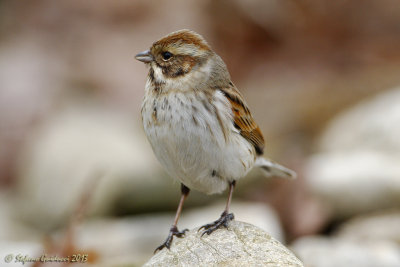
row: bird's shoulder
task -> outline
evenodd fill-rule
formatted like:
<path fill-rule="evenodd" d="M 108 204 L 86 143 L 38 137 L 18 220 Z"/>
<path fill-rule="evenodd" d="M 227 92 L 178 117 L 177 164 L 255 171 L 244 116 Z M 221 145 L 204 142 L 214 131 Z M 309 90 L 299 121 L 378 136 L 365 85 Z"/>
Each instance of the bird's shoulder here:
<path fill-rule="evenodd" d="M 235 127 L 245 139 L 253 145 L 258 155 L 263 154 L 264 146 L 264 138 L 260 129 L 258 125 L 255 121 L 243 97 L 239 91 L 234 84 L 230 81 L 228 85 L 218 88 L 228 100 L 230 104 L 232 109 L 233 119 L 233 123 Z"/>

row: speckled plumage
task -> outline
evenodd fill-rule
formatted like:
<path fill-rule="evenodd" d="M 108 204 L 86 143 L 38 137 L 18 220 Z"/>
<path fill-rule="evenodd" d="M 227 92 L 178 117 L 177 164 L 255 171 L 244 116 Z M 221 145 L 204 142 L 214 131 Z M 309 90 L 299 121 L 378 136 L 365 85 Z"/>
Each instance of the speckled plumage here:
<path fill-rule="evenodd" d="M 243 177 L 255 166 L 261 166 L 266 174 L 285 177 L 293 177 L 295 173 L 288 169 L 262 157 L 264 150 L 264 139 L 259 127 L 254 120 L 248 107 L 239 91 L 232 82 L 226 66 L 222 59 L 215 53 L 201 36 L 189 30 L 181 30 L 170 34 L 154 43 L 149 50 L 141 53 L 135 57 L 139 60 L 145 62 L 149 67 L 141 113 L 145 132 L 156 156 L 169 174 L 180 181 L 185 186 L 209 194 L 220 193 L 231 184 L 230 197 L 232 192 L 235 181 Z"/>
<path fill-rule="evenodd" d="M 255 164 L 258 156 L 263 155 L 264 139 L 258 126 L 255 122 L 242 96 L 231 81 L 230 76 L 224 63 L 220 57 L 212 51 L 208 44 L 200 35 L 188 30 L 182 30 L 171 34 L 154 43 L 150 50 L 155 60 L 149 63 L 150 67 L 142 108 L 142 117 L 145 132 L 152 146 L 155 155 L 171 176 L 179 180 L 190 188 L 209 194 L 218 193 L 226 189 L 229 181 L 237 180 L 244 176 Z M 175 56 L 172 60 L 164 61 L 161 54 L 166 51 Z"/>

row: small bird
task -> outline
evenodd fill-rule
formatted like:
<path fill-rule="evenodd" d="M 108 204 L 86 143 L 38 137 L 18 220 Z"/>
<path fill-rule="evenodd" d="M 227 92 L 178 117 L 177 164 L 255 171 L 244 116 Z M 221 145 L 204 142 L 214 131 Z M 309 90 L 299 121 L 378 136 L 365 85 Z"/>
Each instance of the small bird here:
<path fill-rule="evenodd" d="M 174 236 L 182 238 L 187 230 L 179 231 L 177 225 L 184 202 L 192 188 L 206 194 L 220 193 L 229 187 L 229 193 L 225 209 L 218 220 L 203 226 L 198 230 L 203 230 L 202 235 L 211 233 L 221 227 L 227 228 L 230 221 L 235 217 L 229 210 L 234 188 L 237 180 L 245 176 L 254 166 L 261 167 L 266 176 L 275 176 L 292 178 L 296 176 L 295 172 L 263 157 L 264 147 L 264 138 L 243 97 L 231 80 L 230 75 L 224 62 L 210 47 L 202 36 L 190 30 L 183 29 L 172 33 L 153 43 L 150 49 L 135 55 L 136 59 L 145 63 L 149 68 L 141 111 L 144 130 L 156 156 L 169 175 L 181 181 L 181 197 L 172 226 L 165 242 L 156 248 L 155 252 L 170 247 Z"/>

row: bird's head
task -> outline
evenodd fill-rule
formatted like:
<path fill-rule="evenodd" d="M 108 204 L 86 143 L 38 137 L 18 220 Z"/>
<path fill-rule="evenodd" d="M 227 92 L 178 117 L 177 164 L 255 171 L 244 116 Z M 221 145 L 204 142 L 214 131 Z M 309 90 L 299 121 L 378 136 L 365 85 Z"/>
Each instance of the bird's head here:
<path fill-rule="evenodd" d="M 200 79 L 204 81 L 209 79 L 213 75 L 212 72 L 216 72 L 224 77 L 228 76 L 226 67 L 220 57 L 216 55 L 202 36 L 190 30 L 183 29 L 172 33 L 153 43 L 150 49 L 140 53 L 135 56 L 136 59 L 150 65 L 150 70 L 149 75 L 150 79 L 155 79 L 159 82 L 163 83 L 168 81 L 173 83 L 185 80 L 188 81 L 196 82 Z"/>

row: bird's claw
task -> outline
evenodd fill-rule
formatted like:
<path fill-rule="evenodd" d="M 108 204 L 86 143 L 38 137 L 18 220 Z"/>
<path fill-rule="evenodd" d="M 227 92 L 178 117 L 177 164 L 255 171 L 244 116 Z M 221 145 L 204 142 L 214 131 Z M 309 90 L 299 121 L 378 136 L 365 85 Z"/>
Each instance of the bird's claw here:
<path fill-rule="evenodd" d="M 228 213 L 225 211 L 221 214 L 220 218 L 212 223 L 204 225 L 197 230 L 199 231 L 203 229 L 205 229 L 204 230 L 201 235 L 202 236 L 205 234 L 209 235 L 216 230 L 223 226 L 223 227 L 228 228 L 228 225 L 230 221 L 234 219 L 234 217 L 233 213 Z"/>
<path fill-rule="evenodd" d="M 173 239 L 174 236 L 176 236 L 179 238 L 185 237 L 184 236 L 186 231 L 188 231 L 188 229 L 185 229 L 181 231 L 178 230 L 176 226 L 172 226 L 170 229 L 168 236 L 164 243 L 159 246 L 155 249 L 154 254 L 160 251 L 164 248 L 166 248 L 170 249 Z"/>

